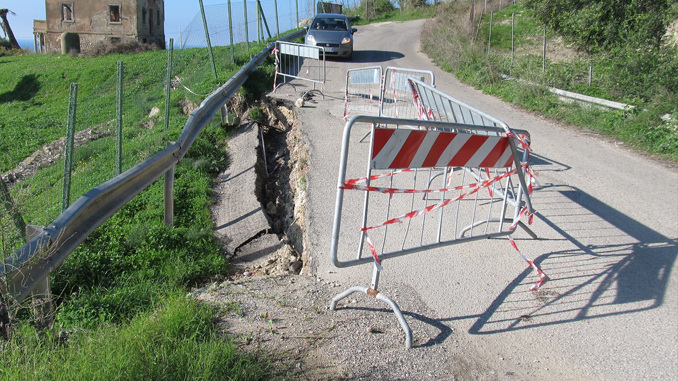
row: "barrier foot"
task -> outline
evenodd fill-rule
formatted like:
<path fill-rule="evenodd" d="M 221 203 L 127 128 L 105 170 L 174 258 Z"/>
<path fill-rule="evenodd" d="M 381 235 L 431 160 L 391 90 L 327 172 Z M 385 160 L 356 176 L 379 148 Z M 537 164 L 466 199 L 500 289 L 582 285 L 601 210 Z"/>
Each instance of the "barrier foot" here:
<path fill-rule="evenodd" d="M 368 295 L 373 296 L 382 301 L 386 302 L 392 309 L 405 334 L 405 344 L 407 349 L 412 348 L 412 332 L 401 311 L 397 304 L 389 297 L 373 289 L 362 286 L 354 286 L 335 296 L 332 300 L 330 306 L 330 310 L 335 310 L 336 308 L 337 302 L 356 292 L 362 292 Z"/>

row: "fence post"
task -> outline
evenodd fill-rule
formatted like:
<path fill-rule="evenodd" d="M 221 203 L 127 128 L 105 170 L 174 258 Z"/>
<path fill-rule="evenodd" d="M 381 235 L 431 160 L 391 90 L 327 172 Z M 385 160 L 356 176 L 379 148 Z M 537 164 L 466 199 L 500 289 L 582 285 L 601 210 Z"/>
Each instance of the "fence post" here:
<path fill-rule="evenodd" d="M 490 55 L 491 43 L 492 33 L 493 15 L 493 10 L 491 13 L 491 17 L 489 27 L 489 33 L 488 46 L 487 53 L 488 57 Z"/>
<path fill-rule="evenodd" d="M 174 196 L 174 178 L 175 166 L 173 166 L 169 169 L 168 169 L 164 176 L 164 192 L 163 196 L 164 206 L 164 224 L 169 227 L 173 227 L 173 214 L 174 206 L 173 208 Z M 167 142 L 167 147 L 169 147 L 176 142 Z"/>
<path fill-rule="evenodd" d="M 72 170 L 72 160 L 76 119 L 77 94 L 78 84 L 76 83 L 70 83 L 69 107 L 68 112 L 67 131 L 65 147 L 64 174 L 62 204 L 62 213 L 67 209 L 70 203 L 71 174 Z"/>
<path fill-rule="evenodd" d="M 545 73 L 545 69 L 546 53 L 546 26 L 544 26 L 543 37 L 543 57 L 542 68 L 542 72 Z"/>
<path fill-rule="evenodd" d="M 279 26 L 279 22 L 278 7 L 277 0 L 274 0 L 275 13 L 276 23 L 276 38 L 280 35 Z"/>
<path fill-rule="evenodd" d="M 515 13 L 512 13 L 512 38 L 511 43 L 512 41 L 511 48 L 511 67 L 512 67 L 514 62 L 515 44 Z"/>
<path fill-rule="evenodd" d="M 170 38 L 169 41 L 168 63 L 167 66 L 166 87 L 165 94 L 165 114 L 164 127 L 163 131 L 167 131 L 169 127 L 170 104 L 171 88 L 172 71 L 173 57 L 173 38 Z"/>
<path fill-rule="evenodd" d="M 204 8 L 202 0 L 199 0 L 199 2 L 204 28 L 208 50 L 214 77 L 217 79 L 217 74 L 215 62 L 210 39 Z"/>
<path fill-rule="evenodd" d="M 123 61 L 118 61 L 117 66 L 116 110 L 116 175 L 122 174 L 122 143 L 123 113 L 123 76 L 124 74 Z"/>
<path fill-rule="evenodd" d="M 592 60 L 590 60 L 589 68 L 588 85 L 589 87 L 592 86 L 592 75 L 593 73 Z"/>
<path fill-rule="evenodd" d="M 0 196 L 2 199 L 4 206 L 7 211 L 11 216 L 15 226 L 19 231 L 24 243 L 27 242 L 26 229 L 26 224 L 22 216 L 14 204 L 4 179 L 0 178 Z"/>
<path fill-rule="evenodd" d="M 259 1 L 255 0 L 255 12 L 257 21 L 256 25 L 257 31 L 257 42 L 261 42 L 262 37 L 261 22 L 261 17 L 260 12 Z"/>
<path fill-rule="evenodd" d="M 231 0 L 228 0 L 228 17 L 229 27 L 230 45 L 231 63 L 235 63 L 234 48 L 233 30 L 232 23 L 232 17 Z"/>
<path fill-rule="evenodd" d="M 247 0 L 243 0 L 244 12 L 245 32 L 245 36 L 247 52 L 249 52 L 250 47 L 249 44 L 249 27 L 248 23 L 247 4 Z"/>
<path fill-rule="evenodd" d="M 259 0 L 257 0 L 257 3 L 261 20 L 263 23 L 261 28 L 261 32 L 262 40 L 266 38 L 265 37 L 263 27 L 265 26 L 268 35 L 270 39 L 272 36 L 269 29 L 263 9 Z"/>

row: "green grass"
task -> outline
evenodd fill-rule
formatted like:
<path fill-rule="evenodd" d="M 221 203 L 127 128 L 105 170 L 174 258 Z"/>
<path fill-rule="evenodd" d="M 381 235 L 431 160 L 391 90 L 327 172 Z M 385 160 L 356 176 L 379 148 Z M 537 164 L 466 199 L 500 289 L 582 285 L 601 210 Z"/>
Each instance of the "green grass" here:
<path fill-rule="evenodd" d="M 28 301 L 13 310 L 15 333 L 9 342 L 1 342 L 0 379 L 16 380 L 45 379 L 101 380 L 116 379 L 174 379 L 239 380 L 264 379 L 270 368 L 266 360 L 253 358 L 236 350 L 228 337 L 218 337 L 213 310 L 184 298 L 189 288 L 223 277 L 229 267 L 220 245 L 214 238 L 210 210 L 213 180 L 228 164 L 225 145 L 231 130 L 220 126 L 218 117 L 204 129 L 175 171 L 174 228 L 163 226 L 163 183 L 159 180 L 133 199 L 90 235 L 50 277 L 51 291 L 55 298 L 54 328 L 41 333 L 31 327 L 34 318 Z M 69 83 L 76 80 L 79 84 L 77 130 L 91 127 L 114 119 L 117 61 L 124 60 L 125 76 L 124 85 L 123 170 L 130 168 L 164 148 L 167 141 L 176 141 L 189 116 L 181 114 L 180 101 L 188 99 L 197 104 L 203 99 L 178 87 L 171 94 L 169 128 L 164 131 L 164 82 L 166 74 L 167 51 L 153 51 L 132 55 L 112 55 L 94 58 L 51 55 L 35 55 L 0 57 L 3 74 L 0 80 L 0 109 L 4 114 L 0 127 L 3 171 L 12 168 L 34 151 L 65 134 Z M 219 79 L 213 78 L 206 48 L 174 51 L 174 72 L 188 88 L 199 94 L 208 94 L 228 79 L 265 45 L 252 43 L 249 52 L 238 46 L 235 65 L 230 63 L 230 50 L 226 47 L 214 48 Z M 12 188 L 12 198 L 28 224 L 46 225 L 61 213 L 61 193 L 64 162 L 60 159 L 43 167 L 32 177 L 19 182 Z M 115 137 L 110 136 L 93 141 L 74 151 L 72 200 L 115 175 Z M 273 60 L 269 58 L 240 91 L 246 99 L 253 99 L 272 85 Z M 0 213 L 3 255 L 7 257 L 22 243 L 3 208 Z M 76 332 L 65 346 L 54 341 L 59 329 Z M 151 118 L 147 115 L 153 106 L 161 109 L 160 116 Z"/>
<path fill-rule="evenodd" d="M 272 367 L 267 361 L 238 351 L 230 339 L 218 336 L 215 324 L 215 312 L 211 307 L 185 298 L 180 294 L 167 294 L 154 310 L 137 314 L 127 325 L 99 326 L 91 330 L 76 330 L 71 332 L 66 341 L 58 339 L 58 329 L 39 332 L 29 325 L 21 325 L 11 341 L 0 344 L 3 355 L 0 359 L 0 379 L 17 381 L 26 380 L 191 380 L 264 380 Z"/>
<path fill-rule="evenodd" d="M 438 66 L 456 75 L 459 79 L 484 91 L 525 108 L 582 128 L 599 132 L 624 142 L 629 146 L 678 162 L 678 131 L 675 121 L 678 117 L 678 85 L 675 75 L 678 65 L 675 49 L 665 49 L 661 52 L 652 53 L 623 50 L 611 52 L 607 56 L 589 58 L 573 51 L 563 44 L 557 35 L 547 31 L 548 46 L 558 48 L 558 53 L 547 53 L 546 72 L 542 70 L 542 45 L 544 28 L 523 5 L 517 4 L 494 12 L 490 55 L 487 54 L 490 15 L 483 15 L 479 30 L 469 25 L 470 2 L 448 2 L 440 5 L 438 15 L 431 23 L 427 23 L 422 32 L 422 50 L 428 54 Z M 546 90 L 545 86 L 554 87 L 600 98 L 637 105 L 635 112 L 604 111 L 594 107 L 563 103 Z M 516 51 L 511 61 L 511 14 L 515 14 L 515 41 Z M 500 74 L 508 74 L 515 78 L 523 79 L 537 85 L 531 86 L 503 80 Z M 589 63 L 593 63 L 593 83 L 588 85 Z M 672 116 L 672 122 L 661 119 L 667 114 Z"/>

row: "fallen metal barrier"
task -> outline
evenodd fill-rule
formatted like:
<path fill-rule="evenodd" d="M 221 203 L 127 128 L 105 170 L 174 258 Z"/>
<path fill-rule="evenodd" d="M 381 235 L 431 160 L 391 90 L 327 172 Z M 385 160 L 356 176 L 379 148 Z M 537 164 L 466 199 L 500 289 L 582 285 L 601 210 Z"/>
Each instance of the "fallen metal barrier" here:
<path fill-rule="evenodd" d="M 522 147 L 521 142 L 529 141 L 528 131 L 510 129 L 503 123 L 501 127 L 477 124 L 472 121 L 451 123 L 438 121 L 362 116 L 355 116 L 346 123 L 343 136 L 330 254 L 333 264 L 339 268 L 373 263 L 373 275 L 370 287 L 354 286 L 333 297 L 330 307 L 333 311 L 340 300 L 355 292 L 363 292 L 389 304 L 405 333 L 407 349 L 413 344 L 411 331 L 398 306 L 393 300 L 377 291 L 383 261 L 436 248 L 491 238 L 507 237 L 517 250 L 511 235 L 519 225 L 535 236 L 520 219 L 525 215 L 532 217 L 534 211 L 530 199 L 532 173 L 527 166 L 530 146 Z M 367 173 L 349 172 L 349 160 L 361 160 L 349 154 L 352 127 L 358 123 L 371 123 L 371 133 Z M 533 289 L 542 285 L 547 278 L 534 263 L 518 251 L 519 255 L 535 270 L 539 278 Z M 470 115 L 480 111 L 461 104 L 455 104 Z M 349 252 L 358 243 L 352 259 L 348 254 L 339 254 Z M 341 226 L 348 226 L 349 233 L 341 234 Z M 365 192 L 362 201 L 359 192 Z"/>
<path fill-rule="evenodd" d="M 3 261 L 0 277 L 4 278 L 5 282 L 0 282 L 0 291 L 2 302 L 7 302 L 9 297 L 19 304 L 54 270 L 61 265 L 71 252 L 97 228 L 135 196 L 152 184 L 157 179 L 170 172 L 170 178 L 174 167 L 184 156 L 202 130 L 245 82 L 251 73 L 269 56 L 276 44 L 271 44 L 257 55 L 222 86 L 209 95 L 190 115 L 177 142 L 168 144 L 168 147 L 121 174 L 92 189 L 79 198 L 41 232 Z M 305 31 L 301 30 L 284 37 L 285 40 L 292 40 L 302 36 Z M 173 186 L 171 181 L 166 181 L 165 198 L 173 197 L 170 191 Z"/>
<path fill-rule="evenodd" d="M 358 115 L 371 115 L 410 119 L 418 118 L 413 98 L 413 93 L 407 80 L 409 78 L 416 78 L 435 87 L 435 78 L 432 71 L 394 67 L 387 67 L 385 71 L 379 66 L 366 67 L 347 70 L 345 90 L 344 120 L 348 119 L 351 114 Z M 360 139 L 361 143 L 369 135 L 369 131 Z"/>
<path fill-rule="evenodd" d="M 413 94 L 409 86 L 407 78 L 415 78 L 429 84 L 435 88 L 435 79 L 433 71 L 412 69 L 396 67 L 387 67 L 384 72 L 384 79 L 382 85 L 382 92 L 380 108 L 380 116 L 408 119 L 416 119 L 417 117 L 413 101 Z"/>
<path fill-rule="evenodd" d="M 323 87 L 326 80 L 326 66 L 324 48 L 320 47 L 281 41 L 276 41 L 274 50 L 275 56 L 275 71 L 273 92 L 279 87 L 286 83 L 287 78 L 299 79 L 313 83 L 313 90 L 318 83 Z M 282 83 L 278 82 L 278 76 L 282 77 Z"/>

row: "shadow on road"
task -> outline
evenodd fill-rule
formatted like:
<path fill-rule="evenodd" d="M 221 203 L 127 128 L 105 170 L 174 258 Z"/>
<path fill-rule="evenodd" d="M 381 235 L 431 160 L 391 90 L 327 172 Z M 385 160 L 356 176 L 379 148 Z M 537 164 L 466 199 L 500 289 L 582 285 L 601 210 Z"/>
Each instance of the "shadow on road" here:
<path fill-rule="evenodd" d="M 357 63 L 375 63 L 386 62 L 397 59 L 403 58 L 404 56 L 402 53 L 390 51 L 359 51 L 355 50 L 353 54 L 352 62 Z"/>
<path fill-rule="evenodd" d="M 517 330 L 631 313 L 653 309 L 662 305 L 665 295 L 670 273 L 678 252 L 678 239 L 666 237 L 577 188 L 562 186 L 553 186 L 539 191 L 548 193 L 543 197 L 545 213 L 536 216 L 571 244 L 571 248 L 542 255 L 535 262 L 540 263 L 551 279 L 541 290 L 532 293 L 538 306 L 530 309 L 518 308 L 518 303 L 528 298 L 529 291 L 519 291 L 532 279 L 531 272 L 528 268 L 506 288 L 477 319 L 468 332 L 474 334 L 487 334 Z"/>

